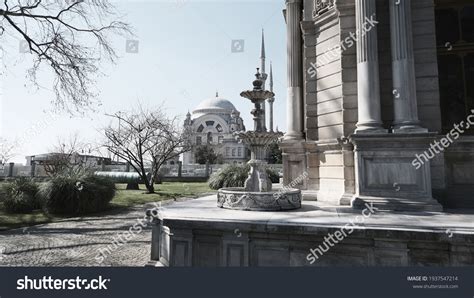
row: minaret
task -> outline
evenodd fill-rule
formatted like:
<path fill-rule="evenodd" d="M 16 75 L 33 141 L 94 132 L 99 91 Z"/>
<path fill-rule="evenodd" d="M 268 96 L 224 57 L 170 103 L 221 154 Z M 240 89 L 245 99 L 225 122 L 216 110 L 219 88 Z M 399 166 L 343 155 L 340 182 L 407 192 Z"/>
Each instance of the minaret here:
<path fill-rule="evenodd" d="M 273 104 L 275 100 L 275 98 L 273 97 L 267 100 L 269 104 L 269 116 L 270 114 L 269 124 L 270 132 L 273 132 Z M 270 91 L 273 92 L 273 75 L 272 66 L 272 62 L 270 62 L 270 70 L 269 81 Z"/>
<path fill-rule="evenodd" d="M 261 52 L 261 57 L 260 55 L 261 65 L 260 69 L 261 73 L 261 80 L 263 80 L 263 84 L 262 86 L 263 90 L 266 90 L 266 82 L 268 75 L 267 77 L 266 70 L 266 61 L 265 46 L 264 31 L 262 28 L 262 33 Z"/>
<path fill-rule="evenodd" d="M 260 59 L 261 61 L 261 68 L 260 66 L 261 74 L 260 78 L 263 82 L 262 87 L 263 90 L 266 90 L 266 81 L 268 76 L 265 71 L 266 69 L 266 63 L 265 46 L 264 29 L 262 29 L 262 34 L 261 53 Z M 261 107 L 264 113 L 263 114 L 263 119 L 265 124 L 264 127 L 265 132 L 266 130 L 266 112 L 265 114 L 266 106 L 264 102 L 262 106 L 263 107 Z"/>

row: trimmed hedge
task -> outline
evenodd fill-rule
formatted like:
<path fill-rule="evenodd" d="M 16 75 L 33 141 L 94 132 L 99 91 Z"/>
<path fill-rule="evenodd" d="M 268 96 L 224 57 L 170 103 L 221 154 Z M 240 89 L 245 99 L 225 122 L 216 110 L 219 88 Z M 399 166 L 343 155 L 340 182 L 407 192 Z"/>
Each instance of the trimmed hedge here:
<path fill-rule="evenodd" d="M 107 209 L 111 200 L 114 198 L 116 189 L 115 185 L 111 180 L 103 177 L 87 176 L 78 178 L 63 176 L 57 176 L 41 186 L 38 194 L 41 198 L 43 207 L 48 213 L 68 215 L 80 215 L 99 212 Z"/>
<path fill-rule="evenodd" d="M 251 167 L 247 164 L 243 165 L 228 165 L 222 168 L 218 171 L 212 174 L 209 180 L 209 187 L 214 190 L 217 190 L 221 188 L 234 187 L 243 187 L 248 176 Z M 279 183 L 279 177 L 278 173 L 271 168 L 267 168 L 267 174 L 272 183 Z"/>
<path fill-rule="evenodd" d="M 8 182 L 3 185 L 1 193 L 3 205 L 4 210 L 9 213 L 29 213 L 36 209 L 40 209 L 41 207 L 40 203 L 37 197 L 38 187 L 36 183 L 30 179 L 26 178 L 18 178 L 10 182 Z"/>

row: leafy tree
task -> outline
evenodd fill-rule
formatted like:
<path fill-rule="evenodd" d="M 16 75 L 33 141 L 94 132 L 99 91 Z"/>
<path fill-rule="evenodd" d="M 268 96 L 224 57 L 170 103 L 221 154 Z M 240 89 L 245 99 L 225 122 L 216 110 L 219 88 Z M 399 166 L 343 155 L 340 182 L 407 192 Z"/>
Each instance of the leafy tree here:
<path fill-rule="evenodd" d="M 208 145 L 201 145 L 196 148 L 195 155 L 196 163 L 201 164 L 215 164 L 222 163 L 223 159 L 222 155 L 215 152 L 214 148 L 212 146 Z"/>

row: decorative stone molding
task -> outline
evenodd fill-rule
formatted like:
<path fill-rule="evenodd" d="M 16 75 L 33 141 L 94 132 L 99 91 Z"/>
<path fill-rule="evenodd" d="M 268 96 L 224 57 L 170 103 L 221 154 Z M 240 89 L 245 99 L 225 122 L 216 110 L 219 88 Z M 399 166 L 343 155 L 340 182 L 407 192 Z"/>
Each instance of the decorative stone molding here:
<path fill-rule="evenodd" d="M 314 0 L 313 3 L 313 18 L 314 18 L 318 17 L 336 7 L 336 0 Z"/>
<path fill-rule="evenodd" d="M 286 190 L 280 193 L 276 190 L 272 192 L 247 192 L 240 188 L 228 188 L 226 189 L 222 189 L 218 191 L 218 198 L 217 203 L 218 207 L 228 209 L 254 211 L 269 211 L 292 210 L 301 208 L 301 191 L 296 189 Z"/>

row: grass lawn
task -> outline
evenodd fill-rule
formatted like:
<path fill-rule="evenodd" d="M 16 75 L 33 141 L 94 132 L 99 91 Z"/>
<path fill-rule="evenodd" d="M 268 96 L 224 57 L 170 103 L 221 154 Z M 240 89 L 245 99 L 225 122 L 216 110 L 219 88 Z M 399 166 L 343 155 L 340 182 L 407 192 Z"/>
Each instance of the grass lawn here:
<path fill-rule="evenodd" d="M 140 190 L 126 190 L 126 184 L 117 184 L 116 186 L 118 191 L 111 203 L 115 206 L 126 207 L 164 200 L 185 197 L 197 197 L 202 194 L 215 192 L 208 187 L 208 183 L 184 183 L 172 182 L 166 183 L 155 185 L 155 194 L 146 194 L 146 189 L 144 185 L 140 185 Z"/>
<path fill-rule="evenodd" d="M 117 192 L 114 198 L 111 202 L 111 209 L 125 208 L 138 205 L 165 200 L 183 197 L 197 197 L 203 194 L 215 192 L 208 188 L 208 183 L 189 183 L 174 182 L 170 183 L 164 183 L 159 185 L 155 185 L 156 194 L 146 194 L 144 185 L 140 185 L 140 190 L 126 190 L 126 184 L 116 184 Z M 15 228 L 23 227 L 51 222 L 67 218 L 65 217 L 54 216 L 46 214 L 40 210 L 35 211 L 30 214 L 10 214 L 3 211 L 0 203 L 0 231 Z M 94 214 L 94 216 L 100 216 L 100 214 Z"/>

